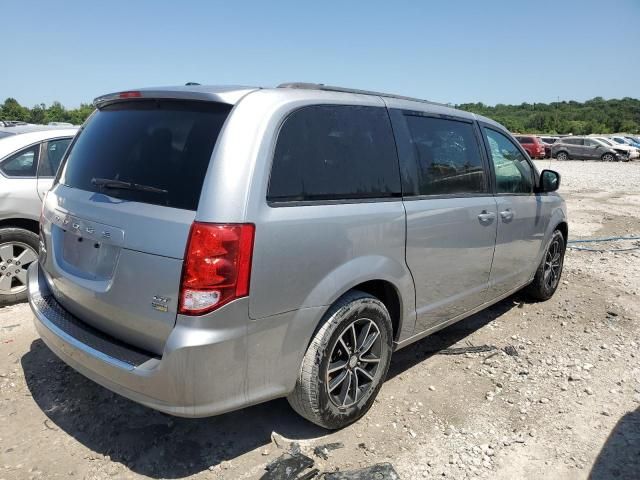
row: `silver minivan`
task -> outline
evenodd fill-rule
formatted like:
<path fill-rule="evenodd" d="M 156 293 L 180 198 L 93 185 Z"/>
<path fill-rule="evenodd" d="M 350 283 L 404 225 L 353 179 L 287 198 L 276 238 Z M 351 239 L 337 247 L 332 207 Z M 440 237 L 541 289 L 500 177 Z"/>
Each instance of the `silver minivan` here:
<path fill-rule="evenodd" d="M 502 126 L 486 118 L 429 102 L 391 95 L 312 84 L 286 84 L 276 88 L 190 86 L 120 92 L 95 99 L 96 110 L 72 142 L 42 209 L 40 259 L 29 268 L 29 297 L 39 335 L 57 356 L 81 373 L 117 393 L 163 412 L 189 417 L 214 415 L 284 396 L 299 414 L 325 428 L 340 428 L 359 419 L 369 409 L 386 376 L 392 352 L 472 314 L 525 287 L 533 298 L 544 301 L 553 295 L 560 279 L 567 236 L 566 204 L 556 192 L 560 175 L 547 169 L 539 173 L 516 140 Z"/>

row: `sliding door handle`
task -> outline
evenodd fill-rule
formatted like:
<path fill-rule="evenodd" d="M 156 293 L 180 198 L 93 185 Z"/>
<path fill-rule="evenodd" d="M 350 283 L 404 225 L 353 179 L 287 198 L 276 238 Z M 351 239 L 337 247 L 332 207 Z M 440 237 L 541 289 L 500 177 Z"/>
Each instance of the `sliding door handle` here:
<path fill-rule="evenodd" d="M 496 215 L 492 212 L 488 212 L 487 210 L 483 210 L 479 215 L 478 213 L 478 219 L 483 223 L 490 223 L 495 219 Z"/>
<path fill-rule="evenodd" d="M 500 212 L 500 215 L 504 222 L 505 221 L 510 221 L 512 220 L 514 216 L 514 212 L 510 209 L 509 208 L 505 210 Z"/>

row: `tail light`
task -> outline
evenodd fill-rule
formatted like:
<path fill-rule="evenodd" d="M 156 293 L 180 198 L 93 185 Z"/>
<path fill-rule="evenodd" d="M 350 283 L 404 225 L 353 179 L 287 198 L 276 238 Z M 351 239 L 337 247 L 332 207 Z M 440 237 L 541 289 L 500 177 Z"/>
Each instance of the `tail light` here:
<path fill-rule="evenodd" d="M 200 315 L 214 310 L 231 301 L 248 295 L 255 226 L 251 224 L 217 224 L 194 222 L 191 228 L 185 256 L 181 283 L 179 312 L 188 315 Z"/>

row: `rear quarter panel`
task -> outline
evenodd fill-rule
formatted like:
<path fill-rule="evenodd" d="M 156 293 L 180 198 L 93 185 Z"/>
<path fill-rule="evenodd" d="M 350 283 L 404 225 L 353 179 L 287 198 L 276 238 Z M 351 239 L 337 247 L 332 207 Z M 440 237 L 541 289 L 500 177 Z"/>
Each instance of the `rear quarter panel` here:
<path fill-rule="evenodd" d="M 205 183 L 196 219 L 203 221 L 228 222 L 250 222 L 256 225 L 250 289 L 250 317 L 256 320 L 300 309 L 325 308 L 357 283 L 377 279 L 387 280 L 395 286 L 403 302 L 401 316 L 410 319 L 403 324 L 402 334 L 411 333 L 415 319 L 415 300 L 412 280 L 405 262 L 405 208 L 399 198 L 393 201 L 285 206 L 272 207 L 266 201 L 273 152 L 279 128 L 288 114 L 303 106 L 319 104 L 351 104 L 384 107 L 382 100 L 373 96 L 334 94 L 328 92 L 303 90 L 266 90 L 251 93 L 235 106 L 217 144 Z"/>
<path fill-rule="evenodd" d="M 37 180 L 35 177 L 25 178 L 8 178 L 0 174 L 0 220 L 8 220 L 18 218 L 38 221 L 41 208 L 41 202 L 37 192 Z"/>

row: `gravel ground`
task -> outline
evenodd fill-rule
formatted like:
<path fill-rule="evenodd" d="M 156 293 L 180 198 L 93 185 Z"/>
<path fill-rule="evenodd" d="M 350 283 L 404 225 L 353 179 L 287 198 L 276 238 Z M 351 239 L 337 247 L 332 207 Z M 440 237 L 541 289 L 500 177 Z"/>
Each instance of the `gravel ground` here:
<path fill-rule="evenodd" d="M 640 250 L 616 253 L 569 250 L 563 280 L 555 296 L 545 303 L 529 303 L 519 294 L 395 354 L 389 376 L 371 412 L 357 424 L 333 433 L 314 427 L 297 417 L 283 399 L 210 419 L 192 420 L 173 418 L 132 403 L 96 385 L 62 364 L 36 336 L 26 304 L 0 309 L 0 479 L 55 478 L 260 478 L 266 464 L 290 448 L 295 440 L 321 471 L 349 470 L 383 462 L 392 462 L 401 479 L 446 478 L 538 479 L 543 478 L 640 479 L 640 330 L 637 324 L 640 311 Z M 569 204 L 571 239 L 640 234 L 640 163 L 553 162 L 538 161 L 538 168 L 555 168 L 563 175 L 561 191 Z M 488 351 L 456 355 L 447 348 L 489 345 Z M 314 453 L 314 446 L 340 441 L 344 446 L 323 455 Z M 632 247 L 632 241 L 601 245 L 608 248 Z"/>

